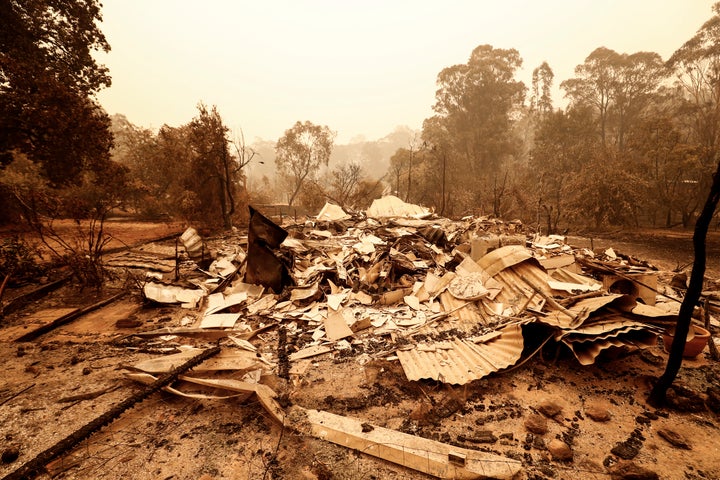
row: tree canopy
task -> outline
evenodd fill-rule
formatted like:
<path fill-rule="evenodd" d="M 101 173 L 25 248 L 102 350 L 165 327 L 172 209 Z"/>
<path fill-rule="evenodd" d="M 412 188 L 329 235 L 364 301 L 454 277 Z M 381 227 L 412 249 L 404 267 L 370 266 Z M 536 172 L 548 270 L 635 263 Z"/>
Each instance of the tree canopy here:
<path fill-rule="evenodd" d="M 16 0 L 1 0 L 0 15 L 3 25 L 0 31 L 0 164 L 6 165 L 11 161 L 13 152 L 21 152 L 42 165 L 48 178 L 56 185 L 79 183 L 79 173 L 85 169 L 102 170 L 106 165 L 112 141 L 108 118 L 93 97 L 101 88 L 111 85 L 108 69 L 97 64 L 92 55 L 94 51 L 109 51 L 110 47 L 97 25 L 101 20 L 101 3 L 97 0 L 72 1 Z"/>
<path fill-rule="evenodd" d="M 436 93 L 436 102 L 433 108 L 437 115 L 434 123 L 442 126 L 454 152 L 451 168 L 463 170 L 466 181 L 473 181 L 473 186 L 464 182 L 457 186 L 464 192 L 474 192 L 469 201 L 496 214 L 500 214 L 500 203 L 503 192 L 504 163 L 513 154 L 517 145 L 511 129 L 513 116 L 522 106 L 526 89 L 523 83 L 515 79 L 515 72 L 523 64 L 517 49 L 497 49 L 489 45 L 480 45 L 473 50 L 467 63 L 444 68 L 439 74 L 437 81 L 439 87 Z"/>
<path fill-rule="evenodd" d="M 575 70 L 577 77 L 564 81 L 561 85 L 573 104 L 584 104 L 594 108 L 598 116 L 599 134 L 603 145 L 607 144 L 611 128 L 615 132 L 614 139 L 619 149 L 623 149 L 628 128 L 643 110 L 652 94 L 658 87 L 665 74 L 664 65 L 660 56 L 653 52 L 639 52 L 632 54 L 620 54 L 603 46 L 593 51 Z"/>
<path fill-rule="evenodd" d="M 648 398 L 650 405 L 660 406 L 665 403 L 667 391 L 680 370 L 684 350 L 693 315 L 702 294 L 706 264 L 706 236 L 720 200 L 720 124 L 720 44 L 720 2 L 713 6 L 714 16 L 701 27 L 696 34 L 674 53 L 667 64 L 677 73 L 679 84 L 685 89 L 694 140 L 700 147 L 699 159 L 704 167 L 709 167 L 708 173 L 702 177 L 706 181 L 698 184 L 704 186 L 701 190 L 706 197 L 695 224 L 693 239 L 694 259 L 689 284 L 679 312 L 669 357 L 666 369 L 653 388 Z"/>
<path fill-rule="evenodd" d="M 291 183 L 291 191 L 288 197 L 288 204 L 292 206 L 296 197 L 302 188 L 306 180 L 313 177 L 322 165 L 328 165 L 335 135 L 327 126 L 315 125 L 308 121 L 303 122 L 297 121 L 293 127 L 285 131 L 284 135 L 278 141 L 276 145 L 276 165 L 279 172 L 287 177 Z"/>
<path fill-rule="evenodd" d="M 254 151 L 244 144 L 242 137 L 232 142 L 229 136 L 229 129 L 225 124 L 216 106 L 209 108 L 201 102 L 197 105 L 198 113 L 191 121 L 178 127 L 162 126 L 157 133 L 134 125 L 121 115 L 113 116 L 113 131 L 116 139 L 113 158 L 128 168 L 132 187 L 129 192 L 133 205 L 141 215 L 148 217 L 173 216 L 211 227 L 231 228 L 235 214 L 244 215 L 237 210 L 247 202 L 244 195 L 245 179 L 242 170 L 254 156 Z"/>

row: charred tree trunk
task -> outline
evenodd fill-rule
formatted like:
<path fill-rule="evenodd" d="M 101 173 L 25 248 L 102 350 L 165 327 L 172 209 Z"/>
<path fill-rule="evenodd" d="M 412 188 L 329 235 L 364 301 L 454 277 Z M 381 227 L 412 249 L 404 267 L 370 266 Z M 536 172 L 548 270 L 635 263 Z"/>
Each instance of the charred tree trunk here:
<path fill-rule="evenodd" d="M 230 160 L 227 150 L 223 149 L 223 153 L 224 183 L 224 194 L 227 199 L 228 208 L 224 220 L 224 227 L 229 230 L 232 226 L 232 217 L 235 212 L 235 207 L 233 173 L 230 167 Z"/>
<path fill-rule="evenodd" d="M 667 391 L 674 381 L 681 366 L 683 353 L 686 342 L 686 338 L 690 328 L 693 310 L 700 297 L 702 290 L 706 265 L 706 238 L 709 227 L 720 198 L 720 163 L 718 163 L 707 200 L 696 222 L 693 238 L 694 252 L 694 261 L 688 289 L 681 305 L 669 358 L 665 371 L 653 388 L 648 398 L 648 404 L 658 407 L 665 403 Z"/>
<path fill-rule="evenodd" d="M 218 200 L 220 201 L 221 213 L 223 225 L 224 229 L 231 229 L 231 222 L 230 217 L 228 213 L 227 201 L 224 182 L 222 176 L 217 176 L 218 188 Z"/>

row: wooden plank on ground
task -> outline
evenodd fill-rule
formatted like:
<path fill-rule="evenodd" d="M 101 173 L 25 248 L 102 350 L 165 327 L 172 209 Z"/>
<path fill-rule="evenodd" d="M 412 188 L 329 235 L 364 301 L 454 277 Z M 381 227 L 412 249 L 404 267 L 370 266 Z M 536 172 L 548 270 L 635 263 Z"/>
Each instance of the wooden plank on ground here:
<path fill-rule="evenodd" d="M 358 419 L 336 415 L 325 411 L 309 410 L 296 407 L 298 423 L 303 424 L 306 419 L 310 426 L 310 434 L 315 437 L 365 453 L 439 478 L 452 479 L 511 479 L 521 470 L 521 462 L 513 459 L 479 451 L 466 449 L 369 424 Z M 307 418 L 302 419 L 304 413 Z"/>
<path fill-rule="evenodd" d="M 72 277 L 69 275 L 62 278 L 38 287 L 33 290 L 10 301 L 2 307 L 2 315 L 8 315 L 22 308 L 29 303 L 38 299 L 59 288 L 69 281 Z"/>

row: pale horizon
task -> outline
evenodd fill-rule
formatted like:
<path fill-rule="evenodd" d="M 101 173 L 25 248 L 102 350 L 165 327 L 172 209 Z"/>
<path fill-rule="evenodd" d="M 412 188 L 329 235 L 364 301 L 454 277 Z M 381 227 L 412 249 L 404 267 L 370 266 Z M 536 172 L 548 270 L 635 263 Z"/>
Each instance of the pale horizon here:
<path fill-rule="evenodd" d="M 100 102 L 109 114 L 124 114 L 132 124 L 152 129 L 185 124 L 197 115 L 197 103 L 216 106 L 226 125 L 235 133 L 242 131 L 248 144 L 258 139 L 275 141 L 297 121 L 309 121 L 337 132 L 336 144 L 362 137 L 370 141 L 380 139 L 402 125 L 418 131 L 424 119 L 433 115 L 437 75 L 443 68 L 466 62 L 475 46 L 486 44 L 505 49 L 516 48 L 524 61 L 518 76 L 529 88 L 532 70 L 546 60 L 555 74 L 553 96 L 556 107 L 563 101 L 558 87 L 595 48 L 604 47 L 623 53 L 654 51 L 666 60 L 711 17 L 714 0 L 545 1 L 470 1 L 432 2 L 370 1 L 354 3 L 328 0 L 298 1 L 210 1 L 202 3 L 176 0 L 104 0 L 100 27 L 112 47 L 110 54 L 97 54 L 98 62 L 109 67 L 113 85 L 97 94 Z"/>

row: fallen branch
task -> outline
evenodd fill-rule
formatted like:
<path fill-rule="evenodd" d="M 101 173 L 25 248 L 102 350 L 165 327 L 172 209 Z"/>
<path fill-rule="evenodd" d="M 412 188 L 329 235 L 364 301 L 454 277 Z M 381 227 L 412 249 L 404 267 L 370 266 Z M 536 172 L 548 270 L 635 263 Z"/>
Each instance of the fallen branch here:
<path fill-rule="evenodd" d="M 553 298 L 549 295 L 548 295 L 532 282 L 528 279 L 521 276 L 520 278 L 530 287 L 547 301 L 548 304 L 565 314 L 569 316 L 572 320 L 573 325 L 576 321 L 577 323 L 578 316 L 574 313 L 567 309 L 559 303 Z"/>
<path fill-rule="evenodd" d="M 28 386 L 11 395 L 7 398 L 0 402 L 0 406 L 4 405 L 6 403 L 14 398 L 15 398 L 23 393 L 28 390 L 35 386 L 35 383 L 33 383 Z"/>
<path fill-rule="evenodd" d="M 59 403 L 76 403 L 80 401 L 89 400 L 94 399 L 100 396 L 118 389 L 120 387 L 116 385 L 117 386 L 110 387 L 95 391 L 82 394 L 75 395 L 61 398 L 56 401 Z"/>

